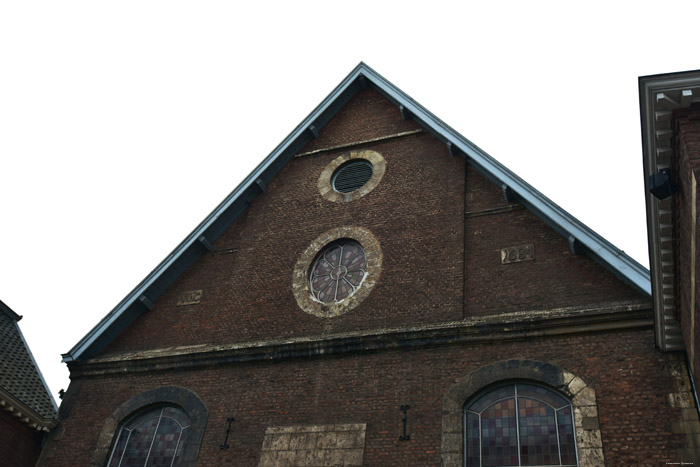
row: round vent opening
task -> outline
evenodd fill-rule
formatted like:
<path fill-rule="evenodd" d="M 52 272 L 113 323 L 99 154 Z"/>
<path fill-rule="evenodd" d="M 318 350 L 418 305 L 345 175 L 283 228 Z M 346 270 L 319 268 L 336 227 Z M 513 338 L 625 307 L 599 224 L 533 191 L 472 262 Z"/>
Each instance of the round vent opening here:
<path fill-rule="evenodd" d="M 344 164 L 337 169 L 333 175 L 332 180 L 332 187 L 338 192 L 345 193 L 349 193 L 359 189 L 369 181 L 373 173 L 373 166 L 368 160 L 359 160 L 355 159 Z"/>

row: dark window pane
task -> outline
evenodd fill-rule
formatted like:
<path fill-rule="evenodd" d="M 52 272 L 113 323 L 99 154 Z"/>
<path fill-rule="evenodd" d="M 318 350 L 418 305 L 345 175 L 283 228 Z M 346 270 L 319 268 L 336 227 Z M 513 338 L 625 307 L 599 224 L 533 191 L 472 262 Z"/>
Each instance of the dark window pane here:
<path fill-rule="evenodd" d="M 324 255 L 324 258 L 334 267 L 339 265 L 340 259 L 341 250 L 339 246 L 334 246 L 327 250 Z"/>
<path fill-rule="evenodd" d="M 112 453 L 109 466 L 145 466 L 178 465 L 182 454 L 191 422 L 190 418 L 181 410 L 175 407 L 159 407 L 147 411 L 133 418 L 120 430 L 120 434 Z"/>
<path fill-rule="evenodd" d="M 544 387 L 530 384 L 526 384 L 518 383 L 518 392 L 519 396 L 526 396 L 532 399 L 540 400 L 556 409 L 569 405 L 569 402 L 561 396 Z"/>
<path fill-rule="evenodd" d="M 492 391 L 486 393 L 479 397 L 467 407 L 470 410 L 479 413 L 494 402 L 501 399 L 514 396 L 514 387 L 513 384 L 500 387 Z"/>
<path fill-rule="evenodd" d="M 109 465 L 110 467 L 114 466 L 118 466 L 121 461 L 124 450 L 131 433 L 131 430 L 125 429 L 127 428 L 122 428 L 117 442 L 113 451 L 111 459 Z"/>
<path fill-rule="evenodd" d="M 145 464 L 158 422 L 161 409 L 158 409 L 158 416 L 149 419 L 143 422 L 134 428 L 126 446 L 124 455 L 122 459 L 121 466 L 142 466 Z"/>
<path fill-rule="evenodd" d="M 157 431 L 155 435 L 148 460 L 147 466 L 161 466 L 170 465 L 172 464 L 177 452 L 181 446 L 181 439 L 182 430 L 178 422 L 170 418 L 163 417 L 160 423 Z"/>
<path fill-rule="evenodd" d="M 482 460 L 484 465 L 512 465 L 511 460 L 515 455 L 517 459 L 517 432 L 507 427 L 503 429 L 503 425 L 508 425 L 508 419 L 515 419 L 515 402 L 512 398 L 495 403 L 487 408 L 481 415 L 481 424 Z M 500 422 L 501 428 L 497 428 L 497 422 Z M 502 423 L 504 419 L 507 423 Z"/>
<path fill-rule="evenodd" d="M 561 458 L 562 465 L 576 465 L 576 457 L 575 438 L 573 428 L 573 424 L 571 407 L 568 406 L 561 409 L 557 412 L 558 420 L 558 427 L 560 440 Z"/>
<path fill-rule="evenodd" d="M 339 302 L 351 296 L 361 284 L 366 271 L 366 261 L 364 252 L 359 244 L 350 240 L 342 240 L 331 244 L 321 251 L 312 268 L 309 276 L 311 293 L 317 300 L 326 303 Z"/>
<path fill-rule="evenodd" d="M 554 465 L 576 466 L 576 448 L 571 404 L 564 398 L 550 389 L 532 384 L 517 383 L 500 386 L 478 395 L 465 406 L 465 466 L 535 466 Z M 515 395 L 517 391 L 517 414 Z"/>

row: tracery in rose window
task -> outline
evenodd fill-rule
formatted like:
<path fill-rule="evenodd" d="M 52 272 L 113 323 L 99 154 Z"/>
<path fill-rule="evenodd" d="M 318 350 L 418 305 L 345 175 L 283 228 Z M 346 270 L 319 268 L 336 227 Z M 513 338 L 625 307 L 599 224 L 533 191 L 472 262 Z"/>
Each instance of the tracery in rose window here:
<path fill-rule="evenodd" d="M 330 303 L 339 302 L 351 296 L 361 286 L 366 270 L 366 261 L 365 252 L 359 244 L 349 240 L 332 243 L 322 250 L 311 269 L 310 282 L 312 294 L 318 300 L 324 303 Z"/>

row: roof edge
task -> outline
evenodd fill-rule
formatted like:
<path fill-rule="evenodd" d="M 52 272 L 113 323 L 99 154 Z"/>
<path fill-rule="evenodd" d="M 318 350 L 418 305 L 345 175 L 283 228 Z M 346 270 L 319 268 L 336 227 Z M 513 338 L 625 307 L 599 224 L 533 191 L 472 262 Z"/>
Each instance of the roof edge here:
<path fill-rule="evenodd" d="M 353 81 L 357 79 L 367 66 L 361 61 L 322 102 L 259 164 L 171 253 L 96 325 L 68 352 L 62 355 L 62 362 L 68 363 L 78 359 L 112 325 L 131 307 L 137 304 L 139 298 L 169 267 L 173 265 L 186 249 L 196 243 L 200 237 L 220 216 L 223 211 L 230 207 L 247 191 L 254 187 L 256 182 L 263 174 L 277 159 L 283 153 L 306 131 L 311 127 L 317 116 L 326 111 L 337 97 L 348 89 Z"/>
<path fill-rule="evenodd" d="M 5 314 L 11 319 L 15 321 L 20 321 L 23 317 L 17 314 L 8 306 L 3 302 L 0 299 L 0 311 L 1 311 Z"/>
<path fill-rule="evenodd" d="M 675 110 L 687 107 L 692 103 L 700 101 L 700 70 L 686 71 L 644 76 L 638 77 L 642 147 L 649 256 L 651 269 L 652 296 L 654 305 L 655 337 L 657 345 L 663 350 L 679 350 L 685 348 L 679 324 L 674 317 L 675 305 L 664 299 L 664 289 L 673 288 L 673 255 L 666 238 L 673 236 L 673 224 L 663 220 L 670 215 L 671 209 L 670 200 L 662 201 L 655 198 L 648 190 L 648 177 L 671 165 L 672 149 L 664 133 L 670 132 L 670 113 Z M 683 91 L 692 91 L 689 95 Z"/>
<path fill-rule="evenodd" d="M 8 412 L 17 418 L 23 423 L 30 427 L 38 431 L 48 432 L 59 424 L 58 419 L 44 417 L 12 394 L 4 389 L 0 387 L 0 408 Z"/>
<path fill-rule="evenodd" d="M 363 62 L 360 62 L 341 82 L 185 239 L 141 282 L 67 353 L 63 354 L 63 362 L 70 363 L 101 349 L 129 324 L 149 308 L 148 289 L 157 287 L 159 279 L 166 277 L 167 286 L 179 276 L 179 272 L 171 273 L 178 267 L 183 267 L 189 253 L 192 262 L 206 251 L 197 245 L 211 243 L 216 235 L 207 236 L 207 232 L 228 222 L 228 226 L 246 209 L 250 201 L 257 193 L 256 182 L 262 181 L 275 175 L 281 166 L 280 160 L 284 163 L 293 156 L 294 149 L 302 145 L 338 111 L 343 101 L 367 85 L 371 85 L 397 106 L 401 106 L 423 127 L 463 156 L 473 165 L 494 182 L 511 189 L 522 203 L 561 234 L 573 241 L 578 241 L 596 259 L 618 276 L 644 293 L 650 296 L 649 271 L 558 206 L 497 161 L 442 121 Z M 237 204 L 240 211 L 237 215 L 224 216 Z M 227 217 L 225 222 L 218 222 L 222 217 Z M 109 335 L 110 329 L 115 335 Z"/>

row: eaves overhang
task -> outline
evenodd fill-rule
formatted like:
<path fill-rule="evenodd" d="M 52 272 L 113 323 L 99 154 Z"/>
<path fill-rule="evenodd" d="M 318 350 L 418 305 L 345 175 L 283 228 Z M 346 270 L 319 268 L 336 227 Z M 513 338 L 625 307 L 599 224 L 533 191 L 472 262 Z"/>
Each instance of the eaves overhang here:
<path fill-rule="evenodd" d="M 247 208 L 253 198 L 264 191 L 267 185 L 288 161 L 309 142 L 318 136 L 320 131 L 341 108 L 360 90 L 370 86 L 398 107 L 405 118 L 411 118 L 445 144 L 452 154 L 461 156 L 488 178 L 502 187 L 505 193 L 525 206 L 566 238 L 574 250 L 585 252 L 605 266 L 623 280 L 647 295 L 651 294 L 648 270 L 584 225 L 446 124 L 364 63 L 360 63 L 256 168 L 210 215 L 128 295 L 62 358 L 67 363 L 96 355 L 100 351 L 140 315 L 152 307 L 157 298 L 200 256 L 210 249 L 213 243 Z"/>
<path fill-rule="evenodd" d="M 43 416 L 0 386 L 0 409 L 6 411 L 21 422 L 27 426 L 41 432 L 49 432 L 58 425 L 58 420 L 54 417 L 47 417 Z"/>
<path fill-rule="evenodd" d="M 656 344 L 663 350 L 679 350 L 685 348 L 679 324 L 675 318 L 674 288 L 675 274 L 673 243 L 674 232 L 671 196 L 661 201 L 651 194 L 648 186 L 649 176 L 671 167 L 673 155 L 673 139 L 674 131 L 672 124 L 674 111 L 689 107 L 693 102 L 700 102 L 700 70 L 639 77 L 640 108 L 648 239 L 651 273 L 652 295 L 654 306 Z"/>

